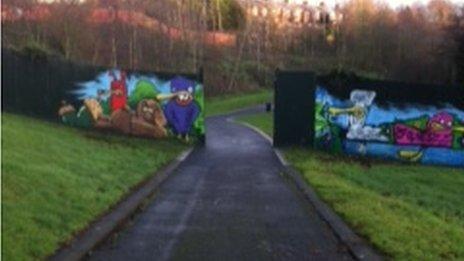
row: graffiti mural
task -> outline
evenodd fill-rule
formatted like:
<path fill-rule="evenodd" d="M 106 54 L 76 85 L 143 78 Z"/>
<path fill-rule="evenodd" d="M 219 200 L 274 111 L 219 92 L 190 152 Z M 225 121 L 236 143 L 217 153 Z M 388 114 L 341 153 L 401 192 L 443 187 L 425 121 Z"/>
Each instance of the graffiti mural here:
<path fill-rule="evenodd" d="M 193 80 L 179 76 L 169 79 L 162 79 L 154 75 L 127 74 L 120 70 L 111 70 L 100 73 L 93 81 L 76 83 L 76 88 L 71 94 L 78 102 L 77 106 L 64 100 L 58 112 L 62 122 L 71 126 L 109 130 L 125 134 L 151 138 L 162 138 L 173 136 L 188 142 L 194 139 L 203 137 L 205 132 L 203 111 L 204 104 L 202 84 Z"/>
<path fill-rule="evenodd" d="M 349 99 L 344 100 L 331 95 L 328 90 L 319 86 L 316 90 L 315 121 L 315 144 L 317 148 L 354 155 L 370 156 L 430 164 L 438 164 L 464 167 L 464 112 L 450 105 L 441 107 L 410 104 L 399 107 L 392 103 L 387 106 L 381 106 L 376 103 L 376 95 L 375 91 L 359 90 L 352 90 Z"/>

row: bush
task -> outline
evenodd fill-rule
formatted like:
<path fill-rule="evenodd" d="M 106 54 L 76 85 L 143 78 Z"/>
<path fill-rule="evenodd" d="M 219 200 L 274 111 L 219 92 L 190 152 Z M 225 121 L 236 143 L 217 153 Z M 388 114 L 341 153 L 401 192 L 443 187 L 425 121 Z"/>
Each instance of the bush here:
<path fill-rule="evenodd" d="M 23 55 L 30 57 L 33 59 L 47 59 L 47 57 L 52 56 L 56 56 L 56 54 L 49 48 L 46 45 L 35 40 L 29 40 L 23 45 L 17 48 L 16 47 L 16 51 Z"/>

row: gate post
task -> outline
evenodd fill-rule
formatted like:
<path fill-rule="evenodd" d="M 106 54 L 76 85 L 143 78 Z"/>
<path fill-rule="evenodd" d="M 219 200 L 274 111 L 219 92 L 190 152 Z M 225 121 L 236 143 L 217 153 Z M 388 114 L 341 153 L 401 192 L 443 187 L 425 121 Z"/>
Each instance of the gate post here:
<path fill-rule="evenodd" d="M 311 72 L 284 72 L 277 69 L 275 73 L 276 76 L 274 84 L 275 91 L 274 100 L 275 105 L 274 114 L 274 147 L 295 145 L 312 146 L 314 138 L 314 122 L 315 114 L 314 110 L 315 98 L 315 75 Z"/>

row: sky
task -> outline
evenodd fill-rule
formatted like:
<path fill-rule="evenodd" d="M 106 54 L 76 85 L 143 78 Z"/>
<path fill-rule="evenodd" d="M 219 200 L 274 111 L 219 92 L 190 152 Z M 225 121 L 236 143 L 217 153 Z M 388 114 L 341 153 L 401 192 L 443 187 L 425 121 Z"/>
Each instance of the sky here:
<path fill-rule="evenodd" d="M 429 2 L 429 0 L 387 0 L 389 1 L 385 0 L 382 2 L 386 2 L 395 8 L 404 5 L 410 5 L 416 3 L 420 3 L 425 4 Z M 459 4 L 463 4 L 464 2 L 464 0 L 454 0 L 450 2 Z"/>
<path fill-rule="evenodd" d="M 406 5 L 410 5 L 416 3 L 421 3 L 425 4 L 429 2 L 429 0 L 374 0 L 380 2 L 385 2 L 387 3 L 394 8 L 401 7 L 399 6 Z M 348 0 L 323 0 L 328 6 L 335 6 L 336 3 L 342 4 L 344 2 Z M 293 0 L 291 1 L 298 2 L 302 2 L 307 1 L 309 4 L 314 5 L 318 5 L 322 0 Z M 464 0 L 451 0 L 451 2 L 459 4 L 464 4 Z"/>
<path fill-rule="evenodd" d="M 425 4 L 429 2 L 429 0 L 376 0 L 374 1 L 382 2 L 386 2 L 391 5 L 394 9 L 403 5 L 410 5 L 416 3 L 421 3 Z M 348 0 L 289 0 L 292 2 L 298 3 L 302 3 L 306 1 L 310 4 L 313 5 L 317 5 L 322 1 L 324 1 L 327 5 L 331 7 L 336 6 L 334 5 L 338 3 L 341 4 Z M 464 0 L 450 0 L 451 2 L 459 4 L 464 4 Z M 38 1 L 45 2 L 54 2 L 58 0 L 40 0 Z M 283 0 L 270 0 L 272 1 L 279 2 L 283 2 Z M 80 0 L 81 2 L 86 1 L 84 0 Z"/>

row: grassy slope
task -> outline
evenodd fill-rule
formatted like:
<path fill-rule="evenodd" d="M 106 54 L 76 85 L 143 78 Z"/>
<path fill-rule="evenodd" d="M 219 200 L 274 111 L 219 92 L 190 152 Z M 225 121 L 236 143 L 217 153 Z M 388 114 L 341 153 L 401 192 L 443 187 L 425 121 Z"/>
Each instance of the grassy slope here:
<path fill-rule="evenodd" d="M 186 147 L 175 140 L 154 141 L 105 135 L 81 131 L 54 124 L 8 114 L 2 114 L 2 143 L 3 147 L 2 160 L 2 206 L 3 210 L 2 255 L 5 260 L 19 260 L 42 259 L 53 252 L 60 244 L 70 238 L 72 234 L 86 227 L 88 223 L 115 203 L 135 185 L 149 176 L 158 168 L 167 163 Z"/>
<path fill-rule="evenodd" d="M 366 167 L 354 160 L 347 157 L 330 155 L 326 153 L 294 148 L 285 151 L 287 157 L 303 174 L 307 182 L 313 186 L 321 197 L 327 202 L 359 233 L 363 235 L 379 249 L 395 259 L 432 260 L 445 258 L 450 259 L 464 259 L 464 170 L 441 167 L 432 167 L 394 163 L 376 162 L 370 167 Z M 271 116 L 263 114 L 244 117 L 240 119 L 262 129 L 268 133 L 272 132 Z"/>
<path fill-rule="evenodd" d="M 205 102 L 205 111 L 206 116 L 211 116 L 219 114 L 225 113 L 244 108 L 260 104 L 271 101 L 273 94 L 271 90 L 261 90 L 256 92 L 248 93 L 237 95 L 230 95 L 222 96 L 207 98 Z"/>
<path fill-rule="evenodd" d="M 3 114 L 2 142 L 3 146 L 2 165 L 3 178 L 2 199 L 4 229 L 2 236 L 4 246 L 1 254 L 8 259 L 22 260 L 42 258 L 52 253 L 60 243 L 70 238 L 72 234 L 85 227 L 87 223 L 106 210 L 135 185 L 175 157 L 185 146 L 174 141 L 152 141 L 111 136 L 77 130 L 9 114 Z M 269 89 L 245 94 L 214 97 L 206 100 L 206 115 L 211 116 L 263 103 L 272 100 L 272 93 Z"/>
<path fill-rule="evenodd" d="M 258 128 L 267 134 L 272 137 L 273 133 L 273 114 L 271 113 L 264 113 L 260 114 L 255 114 L 251 115 L 243 116 L 238 119 L 239 122 L 242 122 L 250 124 Z"/>

